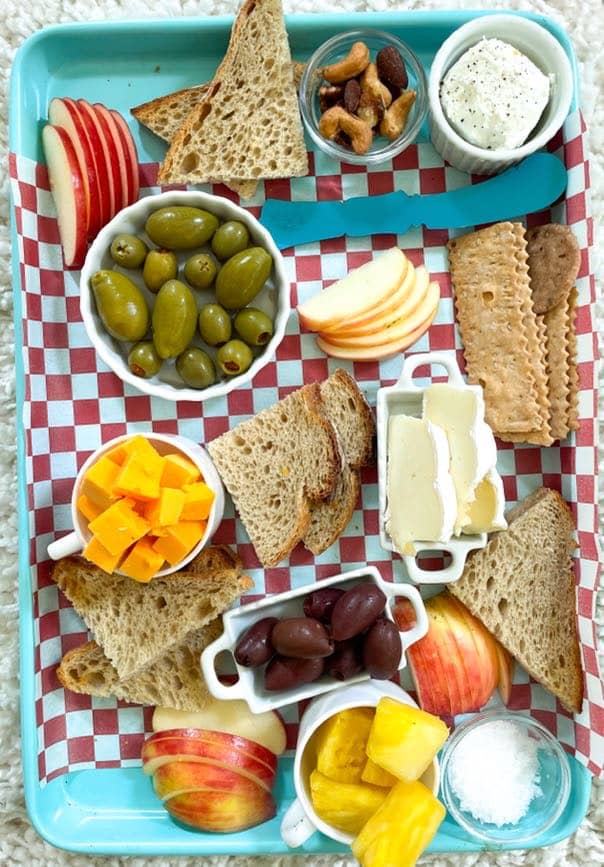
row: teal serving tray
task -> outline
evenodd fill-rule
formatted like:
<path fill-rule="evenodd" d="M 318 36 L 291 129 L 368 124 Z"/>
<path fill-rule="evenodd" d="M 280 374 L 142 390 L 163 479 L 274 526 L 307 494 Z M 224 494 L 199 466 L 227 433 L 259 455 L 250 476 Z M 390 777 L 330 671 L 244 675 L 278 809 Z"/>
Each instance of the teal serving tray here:
<path fill-rule="evenodd" d="M 143 855 L 280 854 L 291 852 L 279 838 L 280 819 L 294 797 L 290 757 L 282 758 L 275 793 L 280 812 L 272 821 L 245 832 L 224 835 L 195 832 L 173 822 L 161 806 L 141 768 L 83 770 L 62 775 L 42 787 L 38 777 L 34 668 L 34 632 L 25 475 L 25 432 L 22 424 L 25 382 L 23 362 L 21 285 L 17 258 L 13 256 L 14 313 L 16 341 L 19 506 L 19 575 L 22 748 L 26 803 L 32 823 L 41 836 L 57 847 L 94 855 Z M 226 49 L 232 20 L 220 17 L 63 25 L 42 30 L 26 41 L 17 54 L 12 73 L 10 99 L 10 150 L 16 154 L 41 161 L 41 129 L 51 97 L 71 95 L 109 104 L 129 119 L 129 108 L 159 95 L 210 79 Z M 344 15 L 291 16 L 286 21 L 294 58 L 305 58 L 328 37 L 351 27 L 372 27 L 391 31 L 411 45 L 427 69 L 440 44 L 454 29 L 483 12 L 455 11 Z M 562 816 L 548 832 L 532 842 L 533 848 L 552 844 L 572 834 L 586 815 L 591 785 L 590 773 L 571 756 L 572 796 Z M 448 815 L 427 851 L 434 852 L 478 851 L 489 847 L 470 837 Z M 166 146 L 131 120 L 141 162 L 160 161 Z M 576 88 L 573 109 L 577 107 L 578 81 L 576 60 L 567 35 L 555 22 L 540 16 L 530 16 L 552 32 L 562 44 L 573 64 Z M 347 848 L 316 832 L 297 853 L 351 852 Z M 12 208 L 12 239 L 16 245 L 16 230 Z"/>

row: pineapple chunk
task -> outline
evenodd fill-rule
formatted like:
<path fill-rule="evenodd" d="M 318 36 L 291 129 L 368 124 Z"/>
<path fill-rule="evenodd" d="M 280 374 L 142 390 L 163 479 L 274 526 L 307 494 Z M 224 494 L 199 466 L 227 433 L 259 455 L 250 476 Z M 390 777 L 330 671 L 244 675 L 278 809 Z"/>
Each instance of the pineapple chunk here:
<path fill-rule="evenodd" d="M 375 785 L 390 788 L 396 784 L 397 778 L 377 765 L 372 760 L 368 758 L 361 776 L 362 781 Z"/>
<path fill-rule="evenodd" d="M 421 782 L 406 783 L 401 781 L 392 788 L 381 806 L 366 823 L 352 844 L 352 852 L 363 867 L 414 867 L 418 858 L 433 838 L 446 813 L 445 808 Z"/>
<path fill-rule="evenodd" d="M 411 782 L 420 778 L 427 769 L 446 740 L 449 734 L 447 726 L 438 717 L 385 696 L 379 701 L 367 743 L 367 756 L 374 762 L 401 780 Z"/>
<path fill-rule="evenodd" d="M 310 777 L 310 787 L 313 806 L 318 816 L 328 824 L 342 831 L 355 835 L 359 833 L 368 820 L 382 804 L 386 798 L 388 792 L 382 788 L 366 784 L 342 783 L 332 781 L 314 769 Z"/>
<path fill-rule="evenodd" d="M 374 709 L 367 707 L 357 707 L 342 711 L 329 718 L 320 728 L 316 736 L 317 762 L 317 770 L 323 775 L 334 781 L 346 783 L 360 783 L 362 772 L 367 760 L 366 749 L 367 741 L 374 717 Z"/>

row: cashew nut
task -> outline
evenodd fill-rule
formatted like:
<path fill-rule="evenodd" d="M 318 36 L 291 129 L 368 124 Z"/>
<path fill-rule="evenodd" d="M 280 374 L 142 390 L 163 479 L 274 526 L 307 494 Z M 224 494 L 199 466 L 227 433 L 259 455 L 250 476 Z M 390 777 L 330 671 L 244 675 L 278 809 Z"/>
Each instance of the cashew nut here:
<path fill-rule="evenodd" d="M 364 42 L 358 41 L 353 44 L 348 55 L 338 62 L 330 65 L 323 68 L 322 73 L 324 78 L 329 82 L 333 84 L 339 84 L 357 76 L 364 71 L 369 63 L 370 59 L 369 49 Z"/>
<path fill-rule="evenodd" d="M 376 63 L 370 62 L 362 74 L 360 81 L 362 92 L 369 93 L 376 100 L 380 102 L 383 108 L 388 108 L 392 101 L 392 94 L 386 85 L 381 82 L 378 76 Z"/>
<path fill-rule="evenodd" d="M 365 154 L 372 145 L 373 136 L 371 127 L 364 121 L 347 112 L 343 107 L 334 106 L 323 113 L 320 120 L 319 129 L 321 135 L 330 140 L 334 140 L 340 131 L 349 136 L 353 150 L 358 154 Z"/>
<path fill-rule="evenodd" d="M 361 91 L 361 94 L 358 107 L 356 112 L 357 116 L 367 123 L 372 129 L 378 125 L 384 112 L 383 106 L 380 100 L 376 98 L 368 91 Z"/>
<path fill-rule="evenodd" d="M 416 96 L 416 90 L 406 90 L 395 100 L 392 103 L 386 111 L 380 125 L 380 133 L 391 140 L 395 139 L 402 133 L 415 100 Z"/>

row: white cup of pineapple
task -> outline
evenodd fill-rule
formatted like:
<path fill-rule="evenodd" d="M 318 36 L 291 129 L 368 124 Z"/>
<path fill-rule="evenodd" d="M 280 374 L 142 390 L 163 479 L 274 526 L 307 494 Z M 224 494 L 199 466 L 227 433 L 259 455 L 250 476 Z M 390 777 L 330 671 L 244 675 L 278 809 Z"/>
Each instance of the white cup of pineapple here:
<path fill-rule="evenodd" d="M 307 709 L 300 723 L 293 770 L 293 777 L 297 797 L 284 815 L 280 830 L 282 839 L 291 849 L 300 846 L 317 830 L 336 841 L 352 845 L 367 821 L 382 805 L 400 779 L 419 780 L 427 790 L 426 796 L 436 809 L 437 828 L 445 810 L 436 799 L 439 787 L 439 765 L 436 754 L 448 736 L 447 726 L 436 718 L 418 711 L 426 720 L 426 726 L 409 742 L 403 729 L 408 728 L 404 708 L 418 708 L 406 691 L 389 681 L 371 680 L 333 691 L 314 700 Z"/>

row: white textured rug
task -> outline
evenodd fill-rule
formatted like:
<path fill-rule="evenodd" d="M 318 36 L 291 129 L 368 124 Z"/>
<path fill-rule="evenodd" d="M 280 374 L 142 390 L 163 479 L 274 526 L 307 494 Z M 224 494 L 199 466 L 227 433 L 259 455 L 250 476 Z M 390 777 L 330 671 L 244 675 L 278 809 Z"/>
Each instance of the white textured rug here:
<path fill-rule="evenodd" d="M 141 867 L 160 864 L 184 867 L 195 864 L 264 867 L 268 865 L 349 867 L 355 861 L 333 857 L 166 859 L 89 858 L 56 850 L 41 840 L 28 822 L 22 795 L 18 711 L 18 616 L 16 598 L 17 574 L 16 561 L 17 541 L 14 418 L 15 414 L 12 311 L 8 225 L 7 139 L 8 85 L 13 53 L 27 37 L 45 25 L 79 20 L 234 14 L 239 0 L 52 0 L 2 0 L 0 7 L 0 441 L 0 866 L 50 867 L 54 865 L 127 865 Z M 582 104 L 588 125 L 592 158 L 593 212 L 600 227 L 599 246 L 603 247 L 602 218 L 604 211 L 604 10 L 601 0 L 565 0 L 495 3 L 473 0 L 464 2 L 429 0 L 331 0 L 327 5 L 318 0 L 283 0 L 287 12 L 319 12 L 327 6 L 330 11 L 382 11 L 395 9 L 471 7 L 530 9 L 559 19 L 572 37 L 581 66 L 582 84 Z M 595 867 L 604 863 L 604 783 L 594 783 L 589 815 L 573 837 L 549 849 L 529 852 L 451 856 L 427 856 L 419 863 L 449 867 L 528 865 L 532 867 Z M 603 255 L 596 264 L 601 284 Z M 603 607 L 600 603 L 598 618 L 601 625 L 604 621 Z"/>

